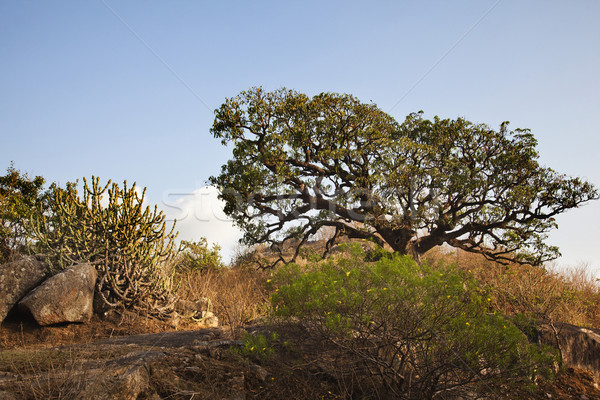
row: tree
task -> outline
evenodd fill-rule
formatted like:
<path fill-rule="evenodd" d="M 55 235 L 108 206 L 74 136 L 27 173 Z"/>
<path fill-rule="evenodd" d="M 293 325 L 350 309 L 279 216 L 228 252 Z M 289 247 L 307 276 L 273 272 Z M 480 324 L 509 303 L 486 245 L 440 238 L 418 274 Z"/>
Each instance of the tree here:
<path fill-rule="evenodd" d="M 6 175 L 0 177 L 0 264 L 11 260 L 16 256 L 23 253 L 29 241 L 29 237 L 26 227 L 34 212 L 40 208 L 44 202 L 45 194 L 43 188 L 45 180 L 42 176 L 31 177 L 15 168 L 13 163 L 7 169 Z"/>
<path fill-rule="evenodd" d="M 220 190 L 220 198 L 225 201 L 225 211 L 245 233 L 243 239 L 246 244 L 267 243 L 279 251 L 279 261 L 287 261 L 283 254 L 283 243 L 291 243 L 296 247 L 292 260 L 298 255 L 300 247 L 323 227 L 335 227 L 335 234 L 327 243 L 326 252 L 339 237 L 370 239 L 382 246 L 387 245 L 396 252 L 417 258 L 437 245 L 447 244 L 471 252 L 480 253 L 492 260 L 537 264 L 558 257 L 558 249 L 544 243 L 548 231 L 556 227 L 555 216 L 598 197 L 598 191 L 593 185 L 579 178 L 567 177 L 539 164 L 535 138 L 528 129 L 509 130 L 509 122 L 503 122 L 498 130 L 462 119 L 424 119 L 422 112 L 409 114 L 401 124 L 374 105 L 361 103 L 351 95 L 324 93 L 312 97 L 286 89 L 269 92 L 254 88 L 228 100 L 217 110 L 211 133 L 225 145 L 233 144 L 233 158 L 223 165 L 220 176 L 210 178 L 210 182 Z"/>

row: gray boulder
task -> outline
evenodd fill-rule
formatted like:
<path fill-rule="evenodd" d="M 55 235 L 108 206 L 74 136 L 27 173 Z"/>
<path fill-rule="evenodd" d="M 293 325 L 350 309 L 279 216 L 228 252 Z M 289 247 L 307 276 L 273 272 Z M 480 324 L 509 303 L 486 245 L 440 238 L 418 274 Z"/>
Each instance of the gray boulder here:
<path fill-rule="evenodd" d="M 564 323 L 555 323 L 556 333 L 547 325 L 542 325 L 539 329 L 538 333 L 540 342 L 556 348 L 560 346 L 563 361 L 567 366 L 585 369 L 591 372 L 596 380 L 600 380 L 600 330 L 584 328 Z"/>
<path fill-rule="evenodd" d="M 93 313 L 94 288 L 97 277 L 97 272 L 94 266 L 90 264 L 78 264 L 63 271 L 51 277 L 24 297 L 19 303 L 19 308 L 24 311 L 29 312 L 41 326 L 67 322 L 85 322 L 89 321 Z"/>
<path fill-rule="evenodd" d="M 13 262 L 0 265 L 0 323 L 3 321 L 10 310 L 20 299 L 44 280 L 48 276 L 49 272 L 45 263 L 37 259 L 33 256 L 29 256 Z"/>

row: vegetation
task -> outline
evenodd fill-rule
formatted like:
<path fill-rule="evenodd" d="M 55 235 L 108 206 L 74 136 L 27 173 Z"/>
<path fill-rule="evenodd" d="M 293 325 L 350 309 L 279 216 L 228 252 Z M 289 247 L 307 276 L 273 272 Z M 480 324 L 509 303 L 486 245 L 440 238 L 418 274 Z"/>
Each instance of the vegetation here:
<path fill-rule="evenodd" d="M 0 264 L 11 261 L 18 255 L 23 253 L 30 241 L 26 226 L 35 211 L 43 207 L 46 194 L 43 190 L 44 178 L 40 176 L 30 177 L 18 170 L 12 164 L 7 169 L 6 175 L 0 177 Z"/>
<path fill-rule="evenodd" d="M 540 373 L 550 374 L 555 359 L 552 352 L 529 343 L 526 336 L 509 320 L 489 307 L 492 297 L 472 280 L 452 267 L 420 265 L 407 256 L 385 257 L 376 262 L 365 262 L 361 247 L 354 247 L 352 256 L 307 265 L 303 270 L 295 265 L 281 269 L 273 278 L 278 290 L 271 297 L 275 316 L 302 324 L 309 332 L 342 349 L 351 356 L 351 362 L 346 361 L 338 367 L 349 372 L 359 370 L 377 379 L 384 388 L 379 390 L 384 396 L 405 399 L 430 399 L 462 396 L 477 398 L 484 393 L 500 394 L 508 389 L 507 382 L 523 385 L 532 377 Z"/>
<path fill-rule="evenodd" d="M 543 243 L 548 231 L 555 227 L 555 216 L 598 197 L 597 189 L 585 180 L 565 176 L 538 164 L 535 137 L 526 129 L 510 130 L 507 121 L 497 130 L 459 118 L 425 120 L 421 112 L 410 114 L 401 124 L 372 104 L 362 104 L 353 96 L 325 93 L 312 97 L 286 89 L 269 92 L 254 88 L 226 101 L 217 111 L 211 132 L 226 145 L 233 145 L 233 158 L 223 166 L 221 174 L 209 180 L 220 189 L 226 212 L 245 231 L 245 244 L 269 243 L 275 248 L 283 248 L 282 242 L 293 242 L 298 249 L 325 226 L 336 230 L 326 249 L 330 248 L 338 237 L 365 238 L 417 259 L 434 247 L 445 244 L 471 252 L 480 253 L 493 260 L 538 264 L 559 256 L 558 249 Z M 282 254 L 277 261 L 287 261 Z"/>
<path fill-rule="evenodd" d="M 77 191 L 73 185 L 63 189 L 54 186 L 47 214 L 41 213 L 35 218 L 32 228 L 36 241 L 34 250 L 45 255 L 53 268 L 60 269 L 78 262 L 90 262 L 97 266 L 98 276 L 96 291 L 107 307 L 144 308 L 155 314 L 169 313 L 171 307 L 168 290 L 169 280 L 163 267 L 176 255 L 173 228 L 167 233 L 164 213 L 143 206 L 145 190 L 139 195 L 135 184 L 130 188 L 125 181 L 122 188 L 109 181 L 105 186 L 101 186 L 98 178 L 93 177 L 90 186 L 84 178 L 83 196 L 79 197 Z"/>
<path fill-rule="evenodd" d="M 217 270 L 225 267 L 220 254 L 221 247 L 215 244 L 209 249 L 207 241 L 205 238 L 201 238 L 197 241 L 181 241 L 181 250 L 177 258 L 176 264 L 178 269 L 183 270 L 203 271 L 212 269 Z"/>
<path fill-rule="evenodd" d="M 234 338 L 243 338 L 234 358 L 247 369 L 246 389 L 258 398 L 398 398 L 402 399 L 499 398 L 508 394 L 534 398 L 535 387 L 546 385 L 559 364 L 556 352 L 527 339 L 540 323 L 568 322 L 589 327 L 599 326 L 600 285 L 581 269 L 567 274 L 532 265 L 555 256 L 557 250 L 542 243 L 546 232 L 554 226 L 553 216 L 599 196 L 590 183 L 563 176 L 536 164 L 535 139 L 525 130 L 508 131 L 505 123 L 498 132 L 460 119 L 427 121 L 414 113 L 401 125 L 372 105 L 363 105 L 350 96 L 324 94 L 310 98 L 284 89 L 270 94 L 257 89 L 228 100 L 217 113 L 213 134 L 235 144 L 234 157 L 212 181 L 220 187 L 228 211 L 245 230 L 246 243 L 254 245 L 230 266 L 223 263 L 218 246 L 209 247 L 205 238 L 184 242 L 176 249 L 174 227 L 167 231 L 164 214 L 143 205 L 145 193 L 135 187 L 84 179 L 81 197 L 73 184 L 43 192 L 43 177 L 31 178 L 11 167 L 0 179 L 0 263 L 27 251 L 44 254 L 55 272 L 77 262 L 93 262 L 99 273 L 96 291 L 107 307 L 136 309 L 162 318 L 170 314 L 175 297 L 194 301 L 206 297 L 212 300 L 212 310 Z M 26 362 L 33 372 L 60 370 L 72 360 L 63 352 L 42 352 L 32 361 L 19 352 L 0 353 L 0 369 L 18 370 Z M 81 388 L 59 379 L 60 387 L 22 389 L 44 397 Z M 268 272 L 253 267 L 258 260 L 296 262 Z M 182 368 L 187 385 L 200 380 L 207 368 Z M 328 259 L 321 259 L 344 236 L 357 239 L 336 247 Z M 261 317 L 263 324 L 250 334 L 244 327 Z M 448 253 L 440 250 L 443 243 L 459 248 Z M 219 369 L 226 371 L 227 363 L 219 352 Z M 182 395 L 171 381 L 169 396 Z M 1 334 L 5 346 L 11 339 Z"/>
<path fill-rule="evenodd" d="M 449 252 L 434 250 L 426 254 L 424 258 L 431 264 L 440 262 L 453 263 L 472 279 L 476 280 L 483 286 L 489 288 L 492 295 L 490 305 L 493 309 L 506 315 L 515 315 L 522 314 L 539 322 L 550 323 L 558 321 L 591 328 L 600 327 L 600 284 L 584 266 L 569 269 L 565 268 L 538 267 L 514 264 L 502 265 L 488 261 L 477 255 L 459 251 Z"/>

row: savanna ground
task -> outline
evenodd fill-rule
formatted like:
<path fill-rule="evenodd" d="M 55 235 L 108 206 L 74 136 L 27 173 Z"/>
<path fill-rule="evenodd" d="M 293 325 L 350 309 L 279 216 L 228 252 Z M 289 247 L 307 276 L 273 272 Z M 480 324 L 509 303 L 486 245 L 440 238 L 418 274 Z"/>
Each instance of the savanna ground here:
<path fill-rule="evenodd" d="M 339 349 L 317 340 L 300 327 L 272 325 L 268 323 L 270 272 L 254 268 L 247 254 L 237 265 L 227 268 L 179 271 L 175 278 L 178 295 L 192 301 L 206 296 L 213 300 L 213 311 L 219 319 L 221 327 L 204 329 L 192 321 L 185 322 L 176 328 L 170 323 L 128 312 L 94 317 L 89 323 L 58 326 L 40 327 L 32 320 L 22 320 L 10 315 L 0 328 L 0 382 L 12 379 L 5 387 L 22 399 L 71 399 L 86 378 L 75 371 L 91 362 L 102 363 L 137 352 L 158 352 L 165 355 L 153 364 L 150 370 L 151 391 L 142 393 L 139 398 L 190 399 L 213 398 L 300 399 L 385 398 L 376 391 L 369 390 L 370 380 L 368 376 L 339 376 L 336 366 L 346 356 Z M 483 285 L 493 288 L 492 307 L 508 315 L 525 314 L 549 321 L 558 321 L 596 328 L 600 326 L 600 289 L 595 279 L 583 268 L 562 272 L 523 266 L 494 264 L 467 253 L 446 254 L 438 251 L 426 255 L 432 263 L 442 259 L 453 262 Z M 513 391 L 507 399 L 600 399 L 600 391 L 589 372 L 571 368 L 561 368 L 555 380 L 539 381 L 535 391 Z M 151 336 L 128 336 L 159 333 Z"/>

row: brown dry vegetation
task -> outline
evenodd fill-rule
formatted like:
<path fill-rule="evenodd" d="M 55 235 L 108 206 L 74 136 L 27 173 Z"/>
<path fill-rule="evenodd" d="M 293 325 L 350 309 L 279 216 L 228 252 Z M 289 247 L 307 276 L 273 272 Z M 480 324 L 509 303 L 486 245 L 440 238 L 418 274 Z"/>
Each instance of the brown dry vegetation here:
<path fill-rule="evenodd" d="M 432 263 L 443 261 L 453 263 L 473 276 L 481 285 L 490 287 L 494 295 L 492 299 L 492 307 L 507 315 L 524 314 L 540 320 L 562 322 L 590 328 L 600 328 L 600 284 L 584 266 L 561 270 L 553 266 L 547 268 L 513 264 L 504 265 L 488 261 L 482 256 L 461 251 L 446 252 L 436 249 L 426 254 L 425 258 Z"/>
<path fill-rule="evenodd" d="M 232 383 L 238 382 L 246 398 L 267 399 L 296 399 L 325 398 L 332 399 L 377 397 L 377 392 L 368 392 L 369 378 L 362 376 L 341 376 L 332 366 L 345 355 L 301 335 L 307 333 L 278 327 L 280 334 L 284 339 L 296 337 L 292 347 L 285 340 L 271 344 L 275 350 L 274 356 L 263 358 L 237 354 L 228 351 L 196 357 L 190 349 L 173 350 L 167 359 L 157 366 L 151 382 L 161 398 L 178 399 L 217 398 L 231 388 Z M 94 352 L 94 342 L 102 338 L 143 333 L 171 331 L 175 329 L 167 323 L 130 313 L 102 318 L 95 316 L 89 324 L 39 327 L 32 321 L 22 321 L 10 318 L 0 326 L 0 373 L 22 374 L 18 389 L 21 399 L 69 399 L 82 381 L 71 378 L 73 366 L 91 359 L 99 360 L 123 354 L 118 348 L 111 353 Z M 438 251 L 427 253 L 426 258 L 432 262 L 454 262 L 485 286 L 491 287 L 494 295 L 491 303 L 494 308 L 509 315 L 519 313 L 589 327 L 600 327 L 600 286 L 587 271 L 581 268 L 564 272 L 533 267 L 495 264 L 468 253 L 446 253 Z M 190 301 L 205 297 L 212 299 L 214 311 L 230 339 L 241 338 L 244 332 L 256 330 L 253 324 L 268 314 L 268 292 L 266 282 L 271 272 L 254 269 L 251 257 L 243 255 L 235 267 L 200 271 L 196 270 L 178 271 L 174 278 L 177 294 Z M 551 399 L 582 399 L 584 394 L 588 399 L 600 398 L 600 393 L 589 372 L 567 368 L 561 371 L 554 382 L 541 383 L 538 393 L 516 392 L 512 398 Z M 262 379 L 256 374 L 255 365 L 260 365 L 268 374 L 268 379 Z M 83 350 L 64 350 L 56 346 L 84 344 Z M 178 329 L 198 329 L 193 320 Z M 49 372 L 54 379 L 40 378 L 42 372 Z M 363 386 L 366 392 L 355 392 Z M 263 333 L 269 328 L 260 328 Z"/>

